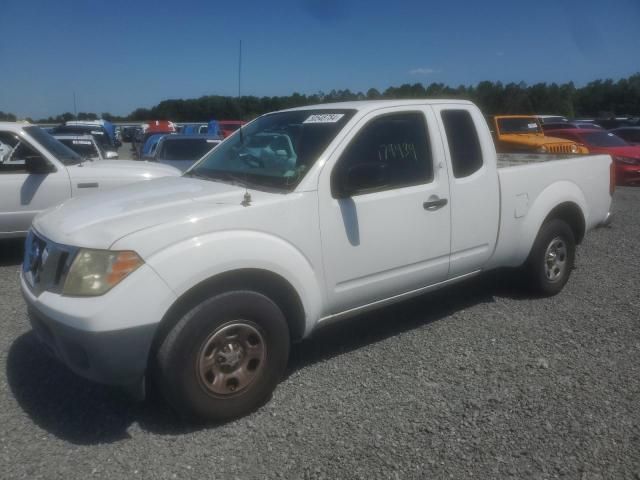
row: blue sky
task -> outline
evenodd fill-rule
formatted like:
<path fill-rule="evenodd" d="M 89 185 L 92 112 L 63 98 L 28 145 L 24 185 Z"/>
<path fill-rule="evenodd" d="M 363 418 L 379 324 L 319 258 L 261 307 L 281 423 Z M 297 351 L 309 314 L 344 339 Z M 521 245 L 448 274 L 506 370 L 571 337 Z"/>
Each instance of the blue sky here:
<path fill-rule="evenodd" d="M 73 110 L 73 90 L 76 94 L 78 111 L 128 113 L 138 106 L 149 107 L 167 98 L 190 98 L 209 94 L 236 95 L 238 42 L 243 41 L 243 95 L 282 95 L 346 89 L 365 91 L 372 86 L 380 90 L 405 83 L 474 84 L 482 80 L 540 82 L 575 82 L 578 86 L 598 78 L 621 78 L 640 71 L 640 0 L 535 0 L 527 2 L 512 0 L 453 1 L 305 0 L 264 1 L 136 0 L 2 0 L 0 31 L 0 109 L 22 116 L 42 117 Z"/>

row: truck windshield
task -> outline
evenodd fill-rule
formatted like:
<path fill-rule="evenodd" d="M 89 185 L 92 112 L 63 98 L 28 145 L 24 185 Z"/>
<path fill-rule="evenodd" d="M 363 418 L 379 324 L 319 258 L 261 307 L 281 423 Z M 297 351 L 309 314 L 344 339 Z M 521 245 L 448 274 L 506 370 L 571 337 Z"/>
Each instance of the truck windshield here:
<path fill-rule="evenodd" d="M 100 154 L 97 149 L 93 141 L 85 139 L 74 139 L 60 138 L 59 141 L 82 157 L 88 159 L 100 159 Z"/>
<path fill-rule="evenodd" d="M 23 129 L 45 149 L 53 156 L 65 165 L 72 165 L 81 163 L 84 160 L 78 154 L 57 140 L 52 136 L 37 126 L 28 126 Z"/>
<path fill-rule="evenodd" d="M 502 118 L 497 120 L 500 133 L 503 134 L 533 134 L 542 133 L 542 132 L 535 118 L 531 117 L 532 118 Z"/>
<path fill-rule="evenodd" d="M 594 132 L 584 133 L 583 136 L 586 144 L 595 146 L 600 147 L 608 147 L 627 146 L 628 144 L 626 141 L 612 133 L 604 132 Z"/>
<path fill-rule="evenodd" d="M 181 138 L 175 135 L 175 138 L 165 138 L 161 145 L 161 149 L 157 155 L 157 159 L 162 160 L 196 160 L 200 158 L 206 153 L 220 143 L 220 141 L 206 138 Z"/>
<path fill-rule="evenodd" d="M 356 110 L 336 109 L 320 109 L 282 112 L 265 115 L 238 130 L 184 174 L 197 177 L 240 182 L 252 187 L 274 188 L 279 190 L 292 191 L 326 148 L 354 114 Z"/>

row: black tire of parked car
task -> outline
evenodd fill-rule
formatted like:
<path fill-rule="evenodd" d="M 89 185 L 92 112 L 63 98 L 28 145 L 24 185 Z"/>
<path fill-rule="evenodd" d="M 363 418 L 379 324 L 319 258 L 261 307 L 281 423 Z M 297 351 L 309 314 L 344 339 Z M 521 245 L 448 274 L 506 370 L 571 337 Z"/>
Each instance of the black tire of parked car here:
<path fill-rule="evenodd" d="M 185 314 L 168 334 L 158 349 L 156 359 L 156 381 L 169 404 L 185 419 L 196 422 L 207 421 L 219 422 L 247 414 L 264 404 L 270 397 L 286 369 L 289 354 L 290 338 L 287 322 L 280 308 L 266 296 L 252 291 L 234 291 L 220 294 L 201 303 Z M 213 367 L 202 367 L 213 360 Z M 223 380 L 216 383 L 216 377 Z"/>
<path fill-rule="evenodd" d="M 551 219 L 543 224 L 535 240 L 529 256 L 525 265 L 525 270 L 529 280 L 529 286 L 534 293 L 544 296 L 552 296 L 558 294 L 563 288 L 567 282 L 574 266 L 576 244 L 573 232 L 569 225 L 561 219 Z"/>

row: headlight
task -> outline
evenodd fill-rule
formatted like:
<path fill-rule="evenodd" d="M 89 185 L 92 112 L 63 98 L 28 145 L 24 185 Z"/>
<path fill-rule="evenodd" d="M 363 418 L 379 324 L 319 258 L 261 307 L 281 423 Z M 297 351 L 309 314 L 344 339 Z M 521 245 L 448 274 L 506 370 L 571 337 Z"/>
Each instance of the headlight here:
<path fill-rule="evenodd" d="M 579 152 L 579 149 L 577 145 L 576 144 L 572 144 L 571 147 L 571 152 L 574 153 L 574 154 Z"/>
<path fill-rule="evenodd" d="M 632 165 L 635 165 L 640 163 L 640 159 L 635 159 L 627 157 L 615 156 L 613 158 L 614 161 Z"/>
<path fill-rule="evenodd" d="M 77 254 L 68 272 L 63 289 L 63 295 L 82 296 L 96 296 L 104 294 L 144 263 L 134 251 L 116 251 L 102 250 L 80 249 Z"/>
<path fill-rule="evenodd" d="M 548 150 L 546 146 L 542 145 L 537 150 L 538 153 L 547 153 Z"/>

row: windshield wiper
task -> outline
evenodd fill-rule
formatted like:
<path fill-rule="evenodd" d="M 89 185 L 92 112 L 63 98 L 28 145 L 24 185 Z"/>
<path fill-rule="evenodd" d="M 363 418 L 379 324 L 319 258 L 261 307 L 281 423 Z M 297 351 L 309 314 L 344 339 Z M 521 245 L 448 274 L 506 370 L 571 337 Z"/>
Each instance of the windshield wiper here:
<path fill-rule="evenodd" d="M 238 186 L 247 187 L 250 185 L 245 179 L 226 171 L 217 171 L 212 174 L 211 178 L 230 181 L 233 184 Z"/>
<path fill-rule="evenodd" d="M 184 173 L 183 175 L 207 180 L 212 181 L 225 181 L 234 185 L 246 187 L 249 184 L 239 177 L 228 172 L 224 171 L 216 171 L 209 174 L 203 174 L 198 172 L 194 170 L 191 170 Z"/>
<path fill-rule="evenodd" d="M 209 176 L 200 174 L 194 170 L 189 170 L 184 173 L 183 176 L 193 177 L 194 178 L 198 178 L 211 181 L 213 179 Z"/>

